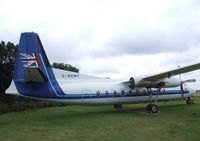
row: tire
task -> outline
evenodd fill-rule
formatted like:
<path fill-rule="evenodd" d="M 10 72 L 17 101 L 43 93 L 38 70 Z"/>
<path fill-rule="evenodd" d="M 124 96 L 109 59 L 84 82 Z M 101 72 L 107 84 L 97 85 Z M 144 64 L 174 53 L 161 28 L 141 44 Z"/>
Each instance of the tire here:
<path fill-rule="evenodd" d="M 157 105 L 153 104 L 151 106 L 151 112 L 153 113 L 157 113 L 158 112 L 158 108 Z"/>
<path fill-rule="evenodd" d="M 151 108 L 152 104 L 148 104 L 146 107 L 146 111 L 149 112 L 151 112 Z"/>
<path fill-rule="evenodd" d="M 147 111 L 151 113 L 157 113 L 158 112 L 158 108 L 157 105 L 153 104 L 148 104 L 146 108 Z"/>
<path fill-rule="evenodd" d="M 187 99 L 186 102 L 189 106 L 190 105 L 194 103 L 193 102 L 191 99 Z"/>

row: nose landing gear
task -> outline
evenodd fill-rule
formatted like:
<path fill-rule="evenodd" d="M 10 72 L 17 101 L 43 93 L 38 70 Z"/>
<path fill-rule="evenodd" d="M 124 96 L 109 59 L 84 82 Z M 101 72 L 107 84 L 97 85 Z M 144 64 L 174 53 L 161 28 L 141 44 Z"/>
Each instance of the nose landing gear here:
<path fill-rule="evenodd" d="M 187 97 L 186 100 L 186 104 L 190 105 L 195 103 L 193 101 L 190 97 Z"/>

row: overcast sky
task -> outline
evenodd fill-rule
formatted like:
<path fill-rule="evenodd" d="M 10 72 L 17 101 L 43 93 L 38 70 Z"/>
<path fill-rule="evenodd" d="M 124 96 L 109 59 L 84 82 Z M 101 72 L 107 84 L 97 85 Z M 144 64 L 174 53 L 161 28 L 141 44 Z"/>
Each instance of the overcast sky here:
<path fill-rule="evenodd" d="M 21 32 L 33 31 L 39 34 L 49 59 L 51 63 L 56 62 L 64 62 L 78 67 L 82 73 L 87 73 L 104 77 L 119 78 L 128 78 L 131 76 L 136 76 L 156 73 L 176 68 L 178 65 L 183 66 L 192 64 L 200 61 L 200 0 L 0 0 L 1 7 L 0 10 L 0 40 L 9 41 L 13 42 L 17 44 Z M 200 80 L 200 71 L 196 71 L 183 76 L 183 78 L 191 77 Z"/>

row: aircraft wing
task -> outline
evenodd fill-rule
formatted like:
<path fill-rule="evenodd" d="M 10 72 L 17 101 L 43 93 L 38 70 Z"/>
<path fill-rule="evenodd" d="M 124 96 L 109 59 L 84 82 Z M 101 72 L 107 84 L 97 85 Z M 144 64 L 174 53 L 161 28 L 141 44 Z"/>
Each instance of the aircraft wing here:
<path fill-rule="evenodd" d="M 153 75 L 147 76 L 137 79 L 135 79 L 131 77 L 129 81 L 123 81 L 124 84 L 129 86 L 130 87 L 156 87 L 173 87 L 178 86 L 182 83 L 179 79 L 171 78 L 173 76 L 178 75 L 184 73 L 185 73 L 199 69 L 200 69 L 200 63 L 196 63 L 198 64 L 195 64 L 183 67 L 168 71 L 161 73 L 160 73 Z M 194 82 L 194 80 L 188 80 L 184 82 Z"/>
<path fill-rule="evenodd" d="M 200 69 L 200 63 L 196 63 L 198 64 L 195 64 L 179 68 L 172 70 L 157 74 L 149 76 L 143 78 L 142 80 L 147 81 L 155 81 L 166 78 L 170 78 L 170 77 L 184 73 L 185 73 L 199 69 Z"/>

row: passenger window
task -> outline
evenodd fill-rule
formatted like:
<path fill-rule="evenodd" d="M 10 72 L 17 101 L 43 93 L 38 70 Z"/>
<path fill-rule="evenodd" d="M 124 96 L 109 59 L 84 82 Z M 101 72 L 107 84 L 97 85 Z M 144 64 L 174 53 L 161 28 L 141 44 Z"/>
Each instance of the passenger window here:
<path fill-rule="evenodd" d="M 132 91 L 130 89 L 129 91 L 129 95 L 132 95 Z"/>
<path fill-rule="evenodd" d="M 116 90 L 113 92 L 115 97 L 117 94 Z"/>
<path fill-rule="evenodd" d="M 124 95 L 125 93 L 123 89 L 121 92 L 121 95 Z"/>
<path fill-rule="evenodd" d="M 96 92 L 97 96 L 100 96 L 100 91 L 98 91 Z"/>
<path fill-rule="evenodd" d="M 107 96 L 108 95 L 108 91 L 105 91 L 105 95 Z"/>
<path fill-rule="evenodd" d="M 163 89 L 163 93 L 165 93 L 165 89 Z"/>

